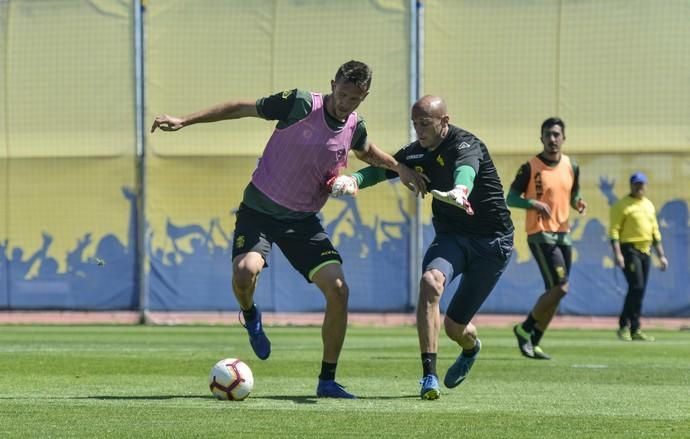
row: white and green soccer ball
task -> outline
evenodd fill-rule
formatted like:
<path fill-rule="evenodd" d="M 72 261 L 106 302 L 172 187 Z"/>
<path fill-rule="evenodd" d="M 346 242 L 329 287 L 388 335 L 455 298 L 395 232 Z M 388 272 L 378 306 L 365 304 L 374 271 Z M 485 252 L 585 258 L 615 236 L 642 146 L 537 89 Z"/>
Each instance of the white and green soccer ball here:
<path fill-rule="evenodd" d="M 212 393 L 217 399 L 239 401 L 244 400 L 249 395 L 253 388 L 254 381 L 252 372 L 248 365 L 239 359 L 232 358 L 228 358 L 219 361 L 212 367 L 209 376 L 209 386 Z"/>

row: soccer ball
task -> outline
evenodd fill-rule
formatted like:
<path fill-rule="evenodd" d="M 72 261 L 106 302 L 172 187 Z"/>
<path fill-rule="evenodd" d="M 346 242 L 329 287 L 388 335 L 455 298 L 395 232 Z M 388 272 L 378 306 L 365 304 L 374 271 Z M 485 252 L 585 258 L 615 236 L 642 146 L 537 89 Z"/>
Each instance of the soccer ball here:
<path fill-rule="evenodd" d="M 254 381 L 252 372 L 248 365 L 239 359 L 232 358 L 228 358 L 219 361 L 212 367 L 209 376 L 209 386 L 211 391 L 216 398 L 222 400 L 231 400 L 240 401 L 245 399 L 250 393 L 253 388 Z"/>

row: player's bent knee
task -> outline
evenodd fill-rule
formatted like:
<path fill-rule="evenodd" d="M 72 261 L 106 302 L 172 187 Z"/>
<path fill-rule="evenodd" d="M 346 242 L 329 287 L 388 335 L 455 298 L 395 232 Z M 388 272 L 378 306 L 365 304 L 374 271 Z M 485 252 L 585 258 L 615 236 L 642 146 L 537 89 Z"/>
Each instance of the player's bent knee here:
<path fill-rule="evenodd" d="M 327 300 L 331 302 L 346 306 L 348 302 L 349 298 L 349 288 L 347 284 L 344 280 L 340 279 L 336 279 L 332 284 L 326 287 L 324 292 Z"/>
<path fill-rule="evenodd" d="M 423 273 L 420 283 L 420 296 L 424 296 L 425 299 L 432 299 L 435 297 L 440 297 L 443 291 L 445 278 L 443 274 L 436 270 L 430 270 Z"/>
<path fill-rule="evenodd" d="M 249 289 L 255 284 L 256 280 L 259 270 L 254 269 L 250 264 L 245 264 L 241 262 L 233 266 L 233 282 L 240 290 L 244 290 Z"/>
<path fill-rule="evenodd" d="M 453 319 L 446 315 L 444 319 L 444 329 L 447 336 L 452 339 L 458 341 L 465 333 L 468 325 L 456 322 Z"/>
<path fill-rule="evenodd" d="M 334 306 L 338 308 L 342 308 L 343 310 L 347 310 L 347 305 L 350 298 L 350 292 L 347 288 L 347 286 L 343 287 L 329 289 L 329 291 L 325 291 L 326 300 L 330 308 Z"/>
<path fill-rule="evenodd" d="M 338 281 L 335 286 L 334 289 L 334 293 L 337 297 L 346 302 L 348 302 L 347 301 L 349 297 L 349 288 L 347 284 L 344 280 L 340 279 L 338 279 Z"/>

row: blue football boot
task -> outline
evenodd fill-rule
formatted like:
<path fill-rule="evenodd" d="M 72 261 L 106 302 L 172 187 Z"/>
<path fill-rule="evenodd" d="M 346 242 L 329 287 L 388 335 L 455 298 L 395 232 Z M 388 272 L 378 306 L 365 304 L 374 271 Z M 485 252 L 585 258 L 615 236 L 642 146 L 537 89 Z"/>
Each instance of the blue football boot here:
<path fill-rule="evenodd" d="M 352 399 L 356 399 L 356 396 L 347 392 L 343 386 L 339 384 L 334 380 L 325 380 L 319 379 L 319 380 L 316 392 L 318 398 L 333 398 Z"/>
<path fill-rule="evenodd" d="M 440 387 L 437 376 L 430 374 L 423 377 L 420 382 L 421 386 L 421 390 L 420 395 L 422 400 L 437 400 L 440 396 Z"/>
<path fill-rule="evenodd" d="M 462 353 L 458 357 L 453 365 L 448 370 L 445 376 L 444 381 L 445 386 L 449 388 L 454 388 L 463 382 L 466 378 L 476 359 L 479 354 L 481 347 L 481 343 L 478 338 L 476 341 L 476 351 L 473 355 L 469 356 Z"/>
<path fill-rule="evenodd" d="M 250 345 L 259 359 L 265 360 L 270 356 L 271 350 L 271 345 L 270 341 L 264 332 L 261 320 L 261 313 L 257 307 L 255 319 L 251 320 L 246 320 L 243 325 L 247 331 L 249 337 Z M 241 310 L 239 315 L 242 315 Z"/>

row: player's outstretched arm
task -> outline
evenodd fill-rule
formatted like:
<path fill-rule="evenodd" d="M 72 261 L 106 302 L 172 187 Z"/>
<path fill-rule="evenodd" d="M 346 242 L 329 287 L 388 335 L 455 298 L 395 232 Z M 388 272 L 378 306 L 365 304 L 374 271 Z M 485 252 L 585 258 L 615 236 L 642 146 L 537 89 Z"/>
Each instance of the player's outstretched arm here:
<path fill-rule="evenodd" d="M 164 114 L 155 118 L 151 128 L 151 134 L 158 128 L 163 131 L 176 131 L 186 126 L 198 123 L 206 123 L 246 117 L 260 117 L 256 107 L 256 101 L 230 101 L 181 117 L 177 117 Z"/>
<path fill-rule="evenodd" d="M 355 150 L 355 155 L 361 160 L 373 166 L 396 172 L 400 178 L 404 186 L 413 191 L 416 195 L 421 194 L 422 196 L 427 193 L 427 183 L 428 179 L 425 175 L 418 173 L 399 162 L 392 156 L 378 148 L 375 144 L 368 142 L 362 150 Z"/>
<path fill-rule="evenodd" d="M 372 186 L 389 179 L 398 177 L 397 175 L 382 168 L 368 166 L 357 171 L 350 175 L 343 175 L 331 177 L 326 184 L 328 190 L 331 196 L 336 197 L 347 195 L 354 196 L 361 189 Z"/>

